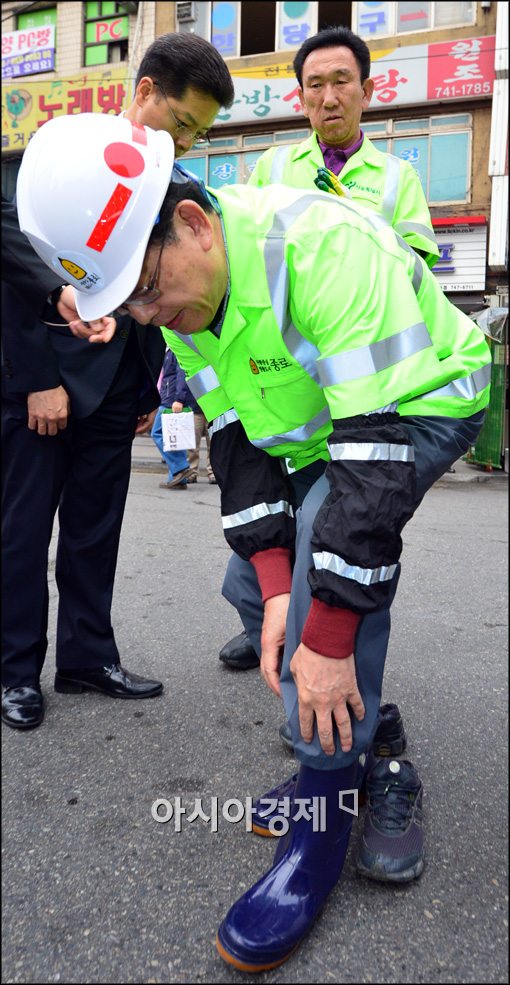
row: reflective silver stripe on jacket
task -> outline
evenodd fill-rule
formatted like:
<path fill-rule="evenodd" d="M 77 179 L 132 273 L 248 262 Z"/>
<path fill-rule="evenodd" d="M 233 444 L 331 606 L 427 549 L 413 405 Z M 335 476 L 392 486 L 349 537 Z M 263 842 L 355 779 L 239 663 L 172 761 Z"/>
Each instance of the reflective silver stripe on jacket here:
<path fill-rule="evenodd" d="M 291 321 L 282 333 L 285 344 L 290 353 L 299 364 L 319 386 L 320 382 L 317 361 L 320 354 L 318 348 L 300 334 Z"/>
<path fill-rule="evenodd" d="M 371 414 L 396 413 L 398 406 L 398 402 L 396 401 L 374 410 L 366 411 L 364 416 Z"/>
<path fill-rule="evenodd" d="M 206 366 L 187 380 L 187 384 L 196 400 L 220 387 L 220 383 L 214 369 L 210 366 Z"/>
<path fill-rule="evenodd" d="M 491 364 L 489 363 L 473 372 L 470 376 L 459 378 L 442 387 L 432 391 L 425 393 L 414 399 L 428 400 L 438 397 L 455 397 L 468 400 L 472 400 L 489 385 L 491 378 Z"/>
<path fill-rule="evenodd" d="M 413 445 L 404 445 L 393 443 L 346 442 L 340 443 L 328 444 L 332 460 L 367 461 L 389 461 L 412 462 L 415 458 Z"/>
<path fill-rule="evenodd" d="M 399 246 L 411 255 L 414 261 L 414 268 L 412 280 L 412 285 L 416 295 L 418 295 L 422 282 L 424 274 L 424 262 L 414 248 L 400 235 L 396 234 L 396 236 Z"/>
<path fill-rule="evenodd" d="M 198 348 L 196 344 L 193 340 L 191 336 L 187 335 L 182 335 L 177 332 L 173 333 L 185 344 L 195 352 L 195 353 L 200 354 Z"/>
<path fill-rule="evenodd" d="M 302 442 L 307 440 L 331 419 L 329 408 L 327 407 L 322 409 L 317 416 L 309 422 L 290 431 L 260 439 L 250 439 L 251 443 L 256 447 L 262 449 L 278 446 L 280 444 L 290 442 Z"/>
<path fill-rule="evenodd" d="M 209 426 L 208 430 L 210 438 L 216 433 L 222 430 L 229 425 L 239 420 L 237 412 L 232 408 L 215 418 L 211 425 Z"/>
<path fill-rule="evenodd" d="M 281 501 L 274 503 L 262 503 L 237 513 L 222 517 L 223 530 L 241 526 L 262 518 L 284 512 L 293 518 L 294 514 L 293 509 L 289 502 L 285 501 Z"/>
<path fill-rule="evenodd" d="M 401 165 L 400 159 L 390 154 L 386 154 L 386 171 L 382 205 L 382 214 L 388 223 L 392 224 L 393 217 L 396 207 Z"/>
<path fill-rule="evenodd" d="M 340 556 L 327 552 L 318 552 L 313 554 L 313 560 L 316 570 L 327 570 L 339 576 L 344 577 L 364 585 L 370 585 L 391 580 L 395 573 L 398 565 L 383 566 L 374 569 L 361 567 L 347 564 Z"/>
<path fill-rule="evenodd" d="M 272 160 L 270 176 L 270 183 L 283 183 L 283 175 L 287 159 L 292 149 L 292 146 L 282 146 L 277 149 Z"/>
<path fill-rule="evenodd" d="M 319 192 L 305 193 L 285 208 L 275 212 L 271 229 L 267 232 L 264 251 L 266 275 L 273 309 L 281 333 L 288 322 L 288 270 L 285 261 L 285 238 L 288 231 L 296 220 L 300 217 L 319 196 Z"/>
<path fill-rule="evenodd" d="M 432 230 L 424 224 L 408 221 L 404 221 L 399 223 L 394 227 L 396 232 L 403 236 L 407 232 L 415 232 L 430 241 L 433 246 L 437 247 L 437 242 L 434 234 Z"/>
<path fill-rule="evenodd" d="M 410 356 L 433 345 L 426 324 L 420 322 L 392 336 L 366 346 L 333 355 L 319 361 L 319 375 L 323 386 L 331 386 L 375 374 L 392 366 Z"/>

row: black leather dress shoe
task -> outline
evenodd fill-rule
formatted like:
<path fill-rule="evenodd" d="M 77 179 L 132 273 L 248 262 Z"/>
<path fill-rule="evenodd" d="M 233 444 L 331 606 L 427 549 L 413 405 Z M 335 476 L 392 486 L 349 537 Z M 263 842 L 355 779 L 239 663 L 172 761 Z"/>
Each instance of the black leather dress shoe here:
<path fill-rule="evenodd" d="M 225 664 L 232 669 L 239 670 L 245 670 L 258 667 L 260 662 L 257 654 L 252 646 L 246 633 L 244 631 L 224 645 L 219 655 L 219 659 Z"/>
<path fill-rule="evenodd" d="M 164 685 L 160 682 L 144 678 L 129 672 L 118 663 L 91 671 L 68 671 L 58 670 L 55 676 L 55 690 L 60 693 L 80 693 L 88 689 L 96 690 L 115 698 L 133 699 L 153 697 L 162 693 Z"/>
<path fill-rule="evenodd" d="M 41 689 L 37 686 L 6 687 L 2 694 L 2 720 L 12 728 L 23 729 L 29 729 L 37 727 L 42 723 L 44 716 L 44 707 Z"/>

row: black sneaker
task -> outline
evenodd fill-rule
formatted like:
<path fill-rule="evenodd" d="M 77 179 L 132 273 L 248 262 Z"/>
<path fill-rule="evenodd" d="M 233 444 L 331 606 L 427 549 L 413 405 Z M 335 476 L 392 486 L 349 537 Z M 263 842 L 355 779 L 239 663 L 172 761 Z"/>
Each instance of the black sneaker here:
<path fill-rule="evenodd" d="M 422 808 L 422 783 L 413 764 L 405 760 L 382 759 L 371 769 L 366 782 L 367 807 L 357 867 L 361 874 L 376 881 L 391 882 L 406 882 L 420 877 L 424 867 L 424 854 Z"/>
<path fill-rule="evenodd" d="M 371 748 L 371 754 L 376 757 L 398 756 L 404 752 L 407 743 L 405 731 L 397 704 L 385 704 L 379 708 L 379 723 Z M 279 736 L 284 746 L 290 753 L 294 752 L 290 726 L 287 720 L 279 729 Z M 374 762 L 367 765 L 370 769 Z"/>

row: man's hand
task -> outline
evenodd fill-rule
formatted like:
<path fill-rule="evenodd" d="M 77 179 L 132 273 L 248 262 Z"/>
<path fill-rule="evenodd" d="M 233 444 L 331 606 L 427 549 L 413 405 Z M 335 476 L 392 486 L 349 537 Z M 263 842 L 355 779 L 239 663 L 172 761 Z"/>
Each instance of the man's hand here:
<path fill-rule="evenodd" d="M 341 748 L 347 753 L 352 747 L 352 735 L 350 719 L 346 704 L 349 704 L 358 720 L 362 720 L 366 712 L 357 685 L 355 670 L 354 655 L 341 659 L 334 659 L 317 654 L 301 643 L 291 660 L 290 667 L 298 692 L 300 731 L 305 742 L 312 742 L 315 717 L 319 738 L 322 748 L 326 754 L 334 755 L 335 747 L 333 729 L 338 728 Z"/>
<path fill-rule="evenodd" d="M 135 435 L 140 435 L 148 432 L 152 427 L 157 412 L 157 408 L 149 413 L 144 415 L 139 416 L 137 425 L 135 431 Z"/>
<path fill-rule="evenodd" d="M 75 337 L 87 339 L 92 343 L 108 343 L 113 337 L 116 330 L 116 320 L 112 317 L 107 316 L 91 322 L 84 322 L 80 319 L 75 302 L 74 289 L 69 285 L 64 288 L 61 294 L 56 306 L 61 317 L 67 321 L 71 332 Z"/>
<path fill-rule="evenodd" d="M 58 430 L 62 430 L 66 428 L 70 410 L 70 401 L 67 393 L 62 386 L 43 391 L 29 393 L 27 401 L 28 413 L 28 429 L 37 430 L 38 434 L 52 436 L 56 435 Z"/>
<path fill-rule="evenodd" d="M 174 401 L 171 408 L 173 413 L 179 413 L 183 411 L 183 407 L 184 405 L 179 401 Z"/>
<path fill-rule="evenodd" d="M 279 679 L 284 646 L 287 614 L 291 594 L 282 594 L 268 599 L 264 605 L 264 616 L 261 637 L 261 654 L 260 667 L 262 675 L 269 687 L 276 695 L 281 697 L 281 692 Z"/>

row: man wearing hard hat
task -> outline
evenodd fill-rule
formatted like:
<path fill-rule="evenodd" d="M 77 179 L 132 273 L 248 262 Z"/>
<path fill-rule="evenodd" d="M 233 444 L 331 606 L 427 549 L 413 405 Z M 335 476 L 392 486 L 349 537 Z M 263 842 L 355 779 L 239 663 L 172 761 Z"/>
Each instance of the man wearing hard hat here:
<path fill-rule="evenodd" d="M 240 592 L 252 602 L 253 621 L 262 621 L 261 671 L 269 687 L 283 698 L 300 767 L 291 787 L 288 835 L 279 840 L 272 868 L 231 907 L 218 932 L 217 947 L 224 960 L 244 971 L 264 971 L 283 963 L 303 939 L 342 872 L 353 819 L 345 798 L 359 787 L 359 760 L 376 730 L 388 636 L 384 614 L 394 598 L 399 574 L 402 530 L 432 483 L 477 437 L 489 396 L 490 354 L 482 333 L 444 295 L 420 256 L 360 207 L 322 193 L 275 186 L 264 189 L 235 186 L 213 193 L 174 168 L 172 140 L 123 120 L 84 116 L 51 121 L 31 140 L 19 175 L 18 201 L 21 226 L 42 258 L 75 287 L 78 313 L 88 321 L 122 308 L 146 326 L 159 327 L 186 371 L 188 382 L 211 425 L 211 460 L 220 485 L 224 535 L 239 558 Z M 392 856 L 385 843 L 375 860 L 395 882 L 419 875 L 421 815 L 421 789 L 413 789 L 411 771 L 402 770 L 400 793 L 406 800 L 406 826 L 396 834 Z M 311 805 L 320 805 L 320 824 L 314 822 Z M 34 192 L 35 175 L 43 195 Z"/>

